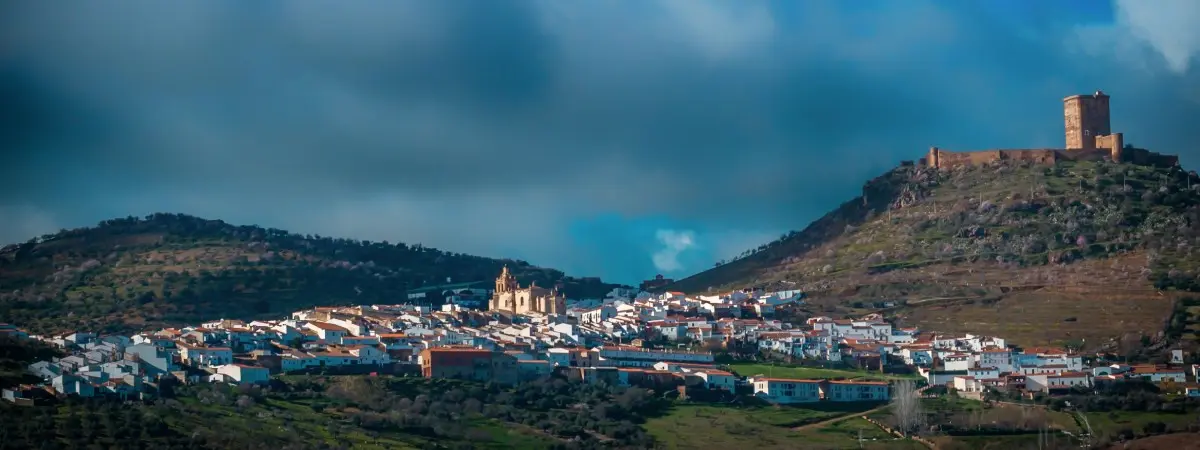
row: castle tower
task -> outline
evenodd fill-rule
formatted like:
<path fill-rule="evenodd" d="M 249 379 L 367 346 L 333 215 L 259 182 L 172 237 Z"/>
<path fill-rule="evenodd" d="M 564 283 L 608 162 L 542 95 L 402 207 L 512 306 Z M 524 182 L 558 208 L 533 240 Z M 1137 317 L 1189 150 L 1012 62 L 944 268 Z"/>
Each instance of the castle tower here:
<path fill-rule="evenodd" d="M 1093 95 L 1073 95 L 1064 99 L 1064 113 L 1066 149 L 1071 150 L 1084 149 L 1089 150 L 1096 149 L 1096 136 L 1106 136 L 1111 134 L 1109 96 L 1098 90 Z"/>

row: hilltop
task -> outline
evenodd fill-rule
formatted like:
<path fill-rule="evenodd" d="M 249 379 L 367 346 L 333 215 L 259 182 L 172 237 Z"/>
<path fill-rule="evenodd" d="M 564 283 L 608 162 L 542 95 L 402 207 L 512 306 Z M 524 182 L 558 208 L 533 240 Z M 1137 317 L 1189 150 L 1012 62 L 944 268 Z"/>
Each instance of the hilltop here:
<path fill-rule="evenodd" d="M 0 249 L 0 320 L 17 323 L 35 333 L 81 330 L 112 332 L 194 323 L 208 319 L 273 317 L 313 305 L 403 303 L 409 290 L 436 289 L 448 279 L 455 283 L 483 281 L 488 285 L 506 264 L 522 283 L 534 281 L 546 287 L 561 283 L 564 293 L 575 298 L 602 296 L 616 286 L 593 278 L 576 278 L 522 261 L 490 258 L 448 252 L 415 244 L 361 241 L 291 233 L 278 229 L 236 225 L 179 214 L 156 214 L 142 218 L 131 217 L 104 221 L 94 227 L 66 230 Z"/>
<path fill-rule="evenodd" d="M 1200 180 L 1193 171 L 1102 161 L 1063 161 L 1052 165 L 1002 160 L 940 169 L 908 162 L 864 184 L 863 193 L 799 231 L 762 246 L 745 256 L 676 282 L 667 289 L 696 293 L 751 287 L 802 288 L 826 311 L 861 312 L 876 302 L 898 304 L 885 312 L 907 322 L 947 331 L 997 332 L 1028 345 L 1086 339 L 1090 347 L 1123 334 L 1154 337 L 1166 324 L 1180 291 L 1200 291 Z"/>

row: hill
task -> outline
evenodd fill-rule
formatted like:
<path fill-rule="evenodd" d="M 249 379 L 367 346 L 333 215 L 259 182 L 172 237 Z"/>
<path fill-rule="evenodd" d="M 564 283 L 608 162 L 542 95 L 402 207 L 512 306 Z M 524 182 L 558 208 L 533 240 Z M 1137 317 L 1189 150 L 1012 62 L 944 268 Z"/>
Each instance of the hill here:
<path fill-rule="evenodd" d="M 568 297 L 602 296 L 616 286 L 593 278 L 575 279 L 555 270 L 537 267 L 523 261 L 487 258 L 443 251 L 415 244 L 360 241 L 299 234 L 253 226 L 241 226 L 179 214 L 155 214 L 147 217 L 107 220 L 94 227 L 63 231 L 0 249 L 0 320 L 16 323 L 36 334 L 76 329 L 111 332 L 193 323 L 207 319 L 273 317 L 314 305 L 404 303 L 408 290 L 433 289 L 449 280 L 456 283 L 477 281 L 488 285 L 506 264 L 523 284 L 534 280 L 545 287 L 561 283 Z"/>
<path fill-rule="evenodd" d="M 616 449 L 652 448 L 654 440 L 638 425 L 648 416 L 659 414 L 670 402 L 648 390 L 619 388 L 554 379 L 531 381 L 512 388 L 454 380 L 413 377 L 315 376 L 281 376 L 265 387 L 211 383 L 187 385 L 169 381 L 159 384 L 161 396 L 151 403 L 100 398 L 78 399 L 35 406 L 17 406 L 0 401 L 0 436 L 5 436 L 4 448 L 68 448 L 159 449 L 176 448 L 199 449 Z"/>
<path fill-rule="evenodd" d="M 940 170 L 912 164 L 902 165 L 866 183 L 863 193 L 799 231 L 749 252 L 745 256 L 676 282 L 669 289 L 692 293 L 759 286 L 804 289 L 825 312 L 864 312 L 875 301 L 895 301 L 901 305 L 886 311 L 906 322 L 946 331 L 996 332 L 1028 345 L 1085 340 L 1092 347 L 1124 334 L 1155 336 L 1167 323 L 1179 292 L 1200 290 L 1200 178 L 1177 168 L 1162 168 L 1097 161 L 1062 162 L 1051 166 L 999 160 L 989 164 Z"/>

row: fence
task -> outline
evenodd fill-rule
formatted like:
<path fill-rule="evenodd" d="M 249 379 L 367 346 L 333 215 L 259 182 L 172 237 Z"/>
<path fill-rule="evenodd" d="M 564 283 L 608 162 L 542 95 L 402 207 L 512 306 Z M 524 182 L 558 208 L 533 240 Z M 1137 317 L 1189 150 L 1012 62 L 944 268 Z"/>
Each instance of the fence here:
<path fill-rule="evenodd" d="M 892 435 L 902 439 L 907 438 L 918 442 L 932 449 L 936 449 L 936 446 L 933 442 L 918 436 L 906 436 L 902 433 L 887 426 L 887 425 L 863 415 L 861 418 L 875 425 L 884 431 Z"/>

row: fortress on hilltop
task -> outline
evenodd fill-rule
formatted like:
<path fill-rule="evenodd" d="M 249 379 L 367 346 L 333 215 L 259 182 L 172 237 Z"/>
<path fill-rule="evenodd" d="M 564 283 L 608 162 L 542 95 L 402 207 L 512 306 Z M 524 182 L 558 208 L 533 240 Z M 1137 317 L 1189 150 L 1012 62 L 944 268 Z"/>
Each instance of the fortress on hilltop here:
<path fill-rule="evenodd" d="M 497 279 L 493 296 L 489 303 L 489 311 L 502 311 L 517 314 L 539 313 L 546 314 L 562 314 L 566 313 L 565 296 L 556 289 L 547 289 L 539 287 L 533 282 L 526 288 L 521 288 L 517 280 L 505 266 Z"/>
<path fill-rule="evenodd" d="M 1123 133 L 1111 133 L 1109 96 L 1098 90 L 1092 95 L 1074 95 L 1064 99 L 1065 148 L 1061 149 L 996 149 L 980 151 L 954 152 L 932 147 L 926 157 L 920 160 L 920 164 L 940 169 L 982 164 L 1004 160 L 1027 161 L 1039 164 L 1054 164 L 1059 161 L 1089 161 L 1106 160 L 1151 166 L 1170 167 L 1178 165 L 1178 156 L 1164 155 L 1124 144 Z"/>

